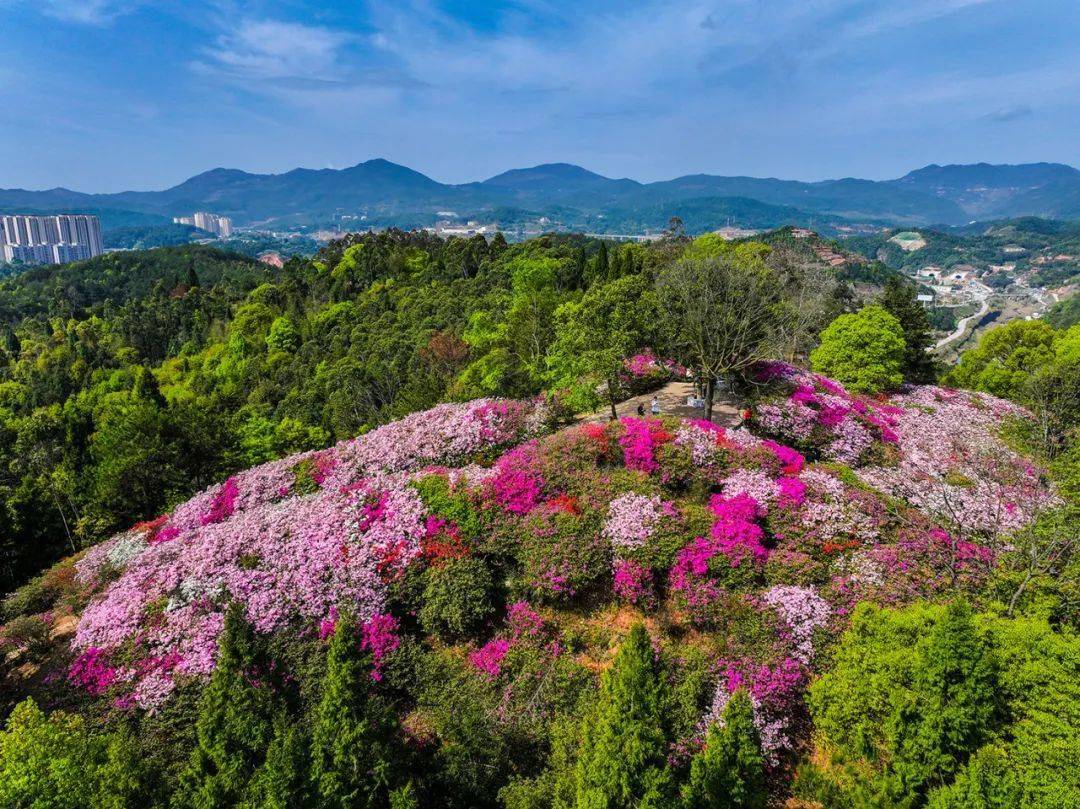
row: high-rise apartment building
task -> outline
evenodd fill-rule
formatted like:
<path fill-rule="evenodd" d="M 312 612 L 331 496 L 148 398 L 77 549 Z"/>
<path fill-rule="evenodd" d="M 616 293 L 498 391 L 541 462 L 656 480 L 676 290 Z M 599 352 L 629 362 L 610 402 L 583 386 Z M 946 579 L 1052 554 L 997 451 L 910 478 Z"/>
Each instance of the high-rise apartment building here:
<path fill-rule="evenodd" d="M 232 232 L 232 222 L 230 218 L 207 212 L 197 212 L 190 216 L 173 217 L 173 223 L 191 225 L 207 232 L 213 233 L 220 238 L 228 238 Z"/>
<path fill-rule="evenodd" d="M 46 216 L 24 215 L 0 215 L 0 261 L 7 262 L 19 261 L 29 264 L 65 263 L 70 261 L 87 259 L 104 253 L 99 217 L 88 215 L 59 214 Z"/>

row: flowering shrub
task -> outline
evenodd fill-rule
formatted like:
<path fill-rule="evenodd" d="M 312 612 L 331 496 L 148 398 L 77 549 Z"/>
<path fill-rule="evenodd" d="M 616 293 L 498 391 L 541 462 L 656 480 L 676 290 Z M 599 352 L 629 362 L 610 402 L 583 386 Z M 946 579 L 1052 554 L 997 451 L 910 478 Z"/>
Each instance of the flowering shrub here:
<path fill-rule="evenodd" d="M 655 453 L 659 446 L 673 438 L 664 428 L 663 423 L 658 419 L 641 419 L 627 417 L 620 420 L 624 430 L 619 442 L 623 449 L 625 467 L 629 469 L 641 471 L 648 473 L 655 471 L 658 467 Z"/>
<path fill-rule="evenodd" d="M 630 493 L 617 498 L 610 503 L 603 533 L 611 542 L 616 552 L 639 549 L 651 537 L 654 529 L 664 517 L 678 518 L 678 513 L 671 501 L 664 501 L 658 496 L 647 496 Z"/>
<path fill-rule="evenodd" d="M 790 628 L 793 647 L 793 658 L 804 664 L 809 664 L 813 656 L 813 636 L 815 631 L 827 624 L 831 611 L 829 604 L 810 587 L 786 586 L 778 586 L 771 587 L 764 595 L 764 602 L 774 607 Z"/>
<path fill-rule="evenodd" d="M 724 428 L 709 421 L 696 419 L 681 422 L 675 433 L 674 445 L 689 448 L 693 463 L 697 466 L 706 466 L 716 464 L 722 451 L 732 446 L 732 442 L 728 438 Z"/>
<path fill-rule="evenodd" d="M 237 498 L 239 494 L 236 479 L 230 476 L 216 493 L 208 511 L 199 519 L 202 526 L 221 522 L 231 516 L 235 510 Z"/>
<path fill-rule="evenodd" d="M 390 614 L 375 614 L 361 625 L 361 648 L 371 653 L 373 662 L 372 678 L 377 681 L 382 680 L 382 668 L 387 657 L 398 648 L 400 641 L 396 633 L 398 626 L 398 621 Z"/>
<path fill-rule="evenodd" d="M 1012 404 L 985 394 L 951 391 L 921 385 L 890 399 L 897 411 L 894 420 L 900 460 L 894 465 L 879 465 L 860 470 L 860 477 L 868 484 L 907 501 L 962 532 L 978 532 L 992 538 L 1028 525 L 1038 511 L 1057 501 L 1041 482 L 1038 469 L 1004 444 L 993 432 L 1004 417 L 1024 418 L 1026 412 Z"/>
<path fill-rule="evenodd" d="M 517 601 L 508 606 L 506 619 L 509 637 L 494 638 L 469 654 L 468 658 L 471 665 L 492 679 L 497 678 L 501 672 L 503 661 L 513 647 L 536 643 L 541 639 L 543 631 L 543 621 L 538 613 L 525 601 Z"/>
<path fill-rule="evenodd" d="M 698 537 L 679 553 L 669 575 L 669 585 L 674 592 L 680 595 L 696 620 L 700 622 L 707 619 L 708 609 L 721 595 L 723 588 L 716 574 L 725 572 L 714 563 L 714 559 L 723 559 L 727 568 L 739 568 L 745 560 L 750 568 L 767 560 L 768 552 L 762 543 L 764 532 L 754 521 L 760 514 L 760 507 L 754 499 L 743 493 L 729 499 L 713 496 L 711 507 L 717 518 L 712 527 L 710 538 Z"/>
<path fill-rule="evenodd" d="M 720 675 L 712 703 L 701 722 L 700 731 L 703 736 L 712 724 L 723 721 L 723 712 L 732 694 L 741 687 L 746 690 L 754 706 L 754 723 L 760 735 L 763 753 L 770 765 L 777 766 L 782 754 L 793 749 L 797 710 L 806 683 L 805 672 L 797 660 L 789 658 L 774 667 L 755 664 L 749 661 L 720 661 Z"/>
<path fill-rule="evenodd" d="M 105 693 L 118 679 L 117 670 L 108 664 L 106 653 L 101 648 L 91 647 L 86 649 L 71 663 L 68 673 L 68 680 L 71 684 L 83 689 L 95 696 Z"/>
<path fill-rule="evenodd" d="M 544 484 L 536 457 L 536 442 L 528 442 L 506 453 L 494 464 L 495 474 L 485 481 L 485 490 L 488 497 L 508 511 L 517 514 L 525 514 L 534 508 L 539 501 Z"/>
<path fill-rule="evenodd" d="M 293 456 L 243 472 L 180 505 L 157 532 L 158 542 L 150 544 L 147 527 L 120 535 L 90 550 L 77 566 L 81 583 L 96 586 L 109 570 L 121 574 L 81 615 L 72 646 L 81 653 L 95 648 L 95 662 L 134 640 L 146 659 L 176 658 L 170 669 L 135 670 L 136 703 L 146 706 L 160 703 L 172 688 L 173 673 L 205 676 L 212 670 L 226 602 L 231 599 L 242 601 L 252 625 L 260 632 L 275 631 L 295 619 L 318 624 L 339 604 L 348 604 L 364 623 L 376 621 L 366 638 L 377 666 L 393 645 L 384 609 L 387 586 L 419 554 L 428 529 L 424 505 L 404 474 L 390 474 L 430 463 L 460 461 L 539 433 L 542 426 L 542 408 L 532 403 L 483 400 L 466 404 L 442 405 L 324 451 Z M 306 496 L 294 491 L 297 465 L 306 463 L 316 490 Z"/>
<path fill-rule="evenodd" d="M 525 523 L 521 546 L 521 559 L 526 586 L 539 597 L 557 600 L 569 600 L 609 574 L 611 555 L 607 543 L 603 538 L 594 515 L 585 516 L 558 509 L 538 509 L 530 513 Z"/>
<path fill-rule="evenodd" d="M 647 350 L 632 357 L 623 360 L 623 368 L 619 379 L 620 385 L 629 394 L 636 394 L 659 386 L 672 379 L 680 379 L 686 377 L 686 369 L 674 360 L 657 358 L 653 352 Z"/>
<path fill-rule="evenodd" d="M 477 669 L 492 678 L 497 677 L 501 670 L 501 664 L 510 648 L 510 641 L 505 639 L 493 639 L 469 654 L 469 662 Z"/>
<path fill-rule="evenodd" d="M 893 444 L 896 438 L 893 428 L 897 408 L 849 394 L 839 383 L 783 363 L 765 363 L 757 369 L 758 378 L 780 387 L 781 393 L 755 409 L 756 421 L 764 431 L 820 453 L 823 457 L 853 465 L 866 455 L 876 440 Z"/>
<path fill-rule="evenodd" d="M 615 595 L 632 604 L 638 604 L 644 606 L 651 606 L 654 600 L 654 587 L 652 570 L 639 564 L 632 560 L 619 559 L 615 561 L 613 573 Z"/>

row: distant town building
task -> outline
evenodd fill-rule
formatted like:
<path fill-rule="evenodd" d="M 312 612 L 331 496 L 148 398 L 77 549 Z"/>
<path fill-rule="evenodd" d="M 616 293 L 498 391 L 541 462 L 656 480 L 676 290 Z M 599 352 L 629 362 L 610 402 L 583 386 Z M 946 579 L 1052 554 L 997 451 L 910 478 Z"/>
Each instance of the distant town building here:
<path fill-rule="evenodd" d="M 190 216 L 173 217 L 173 222 L 177 224 L 189 225 L 214 234 L 220 238 L 227 238 L 232 235 L 232 221 L 229 217 L 221 216 L 207 212 L 197 212 Z"/>
<path fill-rule="evenodd" d="M 729 241 L 743 238 L 747 238 L 756 235 L 762 231 L 758 230 L 741 228 L 734 226 L 726 226 L 713 231 L 723 239 Z"/>
<path fill-rule="evenodd" d="M 0 262 L 20 262 L 28 264 L 56 264 L 88 259 L 103 254 L 100 220 L 95 216 L 76 214 L 43 215 L 0 215 Z"/>

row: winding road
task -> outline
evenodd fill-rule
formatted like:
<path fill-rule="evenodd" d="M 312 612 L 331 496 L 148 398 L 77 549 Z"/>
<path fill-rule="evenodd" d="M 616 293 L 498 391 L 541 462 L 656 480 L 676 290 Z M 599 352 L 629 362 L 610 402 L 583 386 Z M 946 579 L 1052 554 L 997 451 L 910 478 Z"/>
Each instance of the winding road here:
<path fill-rule="evenodd" d="M 983 286 L 984 294 L 981 300 L 981 306 L 978 312 L 961 319 L 958 323 L 956 329 L 951 333 L 937 342 L 931 350 L 936 350 L 962 337 L 965 333 L 968 326 L 971 321 L 981 319 L 989 310 L 989 299 L 991 291 L 989 288 Z"/>

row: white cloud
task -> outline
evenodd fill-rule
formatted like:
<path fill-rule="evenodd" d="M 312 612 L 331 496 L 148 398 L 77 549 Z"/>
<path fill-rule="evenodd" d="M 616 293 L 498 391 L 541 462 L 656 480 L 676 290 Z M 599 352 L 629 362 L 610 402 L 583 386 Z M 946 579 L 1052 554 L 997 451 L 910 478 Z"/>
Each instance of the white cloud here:
<path fill-rule="evenodd" d="M 243 21 L 234 29 L 220 35 L 214 46 L 206 50 L 207 61 L 203 65 L 243 80 L 301 80 L 317 82 L 331 82 L 340 80 L 343 74 L 339 59 L 340 49 L 354 38 L 351 34 L 327 28 L 272 20 L 249 20 Z"/>
<path fill-rule="evenodd" d="M 35 6 L 46 15 L 65 22 L 87 25 L 102 26 L 112 23 L 115 19 L 138 9 L 144 3 L 137 0 L 37 0 Z"/>

